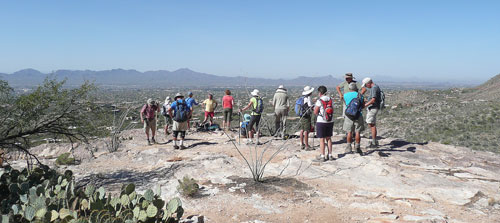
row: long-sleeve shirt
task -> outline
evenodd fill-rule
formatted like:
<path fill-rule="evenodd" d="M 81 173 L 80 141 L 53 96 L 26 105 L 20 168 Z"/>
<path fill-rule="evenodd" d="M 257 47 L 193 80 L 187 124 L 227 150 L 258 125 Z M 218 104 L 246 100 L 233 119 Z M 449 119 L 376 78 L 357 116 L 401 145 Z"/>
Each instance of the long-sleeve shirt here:
<path fill-rule="evenodd" d="M 275 109 L 288 109 L 289 107 L 289 99 L 286 91 L 282 90 L 277 90 L 273 98 L 273 102 L 272 103 Z"/>

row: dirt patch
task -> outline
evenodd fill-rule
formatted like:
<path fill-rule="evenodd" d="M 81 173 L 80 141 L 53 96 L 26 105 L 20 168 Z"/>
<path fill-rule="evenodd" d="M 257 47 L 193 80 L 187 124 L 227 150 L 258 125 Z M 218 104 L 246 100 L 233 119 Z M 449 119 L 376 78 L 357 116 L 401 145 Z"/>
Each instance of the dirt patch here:
<path fill-rule="evenodd" d="M 263 195 L 284 194 L 302 192 L 307 191 L 313 189 L 309 185 L 298 180 L 293 178 L 266 177 L 262 182 L 257 182 L 250 178 L 245 178 L 234 176 L 228 177 L 236 183 L 225 184 L 225 189 L 238 188 L 244 189 L 245 193 L 251 194 L 256 193 Z M 238 190 L 235 191 L 238 192 Z"/>

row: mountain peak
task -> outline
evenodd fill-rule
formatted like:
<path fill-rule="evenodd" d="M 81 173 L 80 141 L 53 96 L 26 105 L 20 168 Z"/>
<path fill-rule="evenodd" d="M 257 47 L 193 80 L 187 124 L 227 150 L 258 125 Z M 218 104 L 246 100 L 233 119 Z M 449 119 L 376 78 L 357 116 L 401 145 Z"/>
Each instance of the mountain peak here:
<path fill-rule="evenodd" d="M 44 74 L 39 71 L 31 68 L 27 68 L 27 69 L 20 70 L 16 72 L 15 72 L 11 75 L 39 75 Z"/>

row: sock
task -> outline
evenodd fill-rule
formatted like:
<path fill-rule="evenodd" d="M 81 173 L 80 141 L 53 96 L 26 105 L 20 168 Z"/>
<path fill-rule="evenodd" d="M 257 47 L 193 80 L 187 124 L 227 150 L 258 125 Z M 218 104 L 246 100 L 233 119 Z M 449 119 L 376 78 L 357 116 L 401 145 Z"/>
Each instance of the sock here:
<path fill-rule="evenodd" d="M 321 154 L 320 157 L 324 158 L 326 156 L 323 154 Z"/>
<path fill-rule="evenodd" d="M 183 140 L 180 140 L 180 145 L 183 146 Z"/>

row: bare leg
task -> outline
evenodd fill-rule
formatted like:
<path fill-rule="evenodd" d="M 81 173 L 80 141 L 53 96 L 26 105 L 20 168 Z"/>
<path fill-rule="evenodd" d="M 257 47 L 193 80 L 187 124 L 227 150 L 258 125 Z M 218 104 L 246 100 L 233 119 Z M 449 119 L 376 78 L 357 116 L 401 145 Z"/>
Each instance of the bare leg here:
<path fill-rule="evenodd" d="M 347 133 L 347 137 L 346 140 L 347 138 L 347 143 L 350 144 L 352 143 L 352 132 L 351 131 Z"/>
<path fill-rule="evenodd" d="M 301 145 L 304 145 L 304 141 L 305 135 L 304 137 L 304 132 L 302 129 L 300 132 L 300 139 Z"/>
<path fill-rule="evenodd" d="M 323 155 L 325 155 L 325 138 L 320 138 L 320 153 Z"/>
<path fill-rule="evenodd" d="M 328 154 L 332 154 L 332 142 L 331 137 L 327 137 L 326 139 L 328 143 Z"/>
<path fill-rule="evenodd" d="M 360 144 L 360 132 L 356 132 L 355 136 L 355 140 L 357 144 Z"/>
<path fill-rule="evenodd" d="M 369 125 L 371 129 L 372 136 L 372 140 L 375 141 L 377 136 L 377 129 L 375 124 L 369 124 Z"/>
<path fill-rule="evenodd" d="M 309 147 L 308 141 L 308 137 L 309 133 L 308 131 L 305 131 L 304 139 L 306 147 Z"/>

